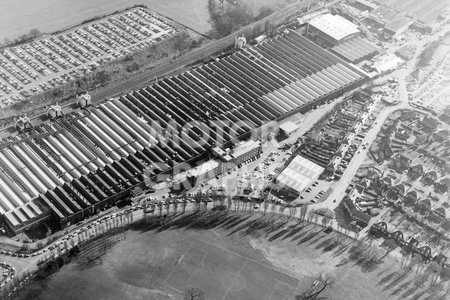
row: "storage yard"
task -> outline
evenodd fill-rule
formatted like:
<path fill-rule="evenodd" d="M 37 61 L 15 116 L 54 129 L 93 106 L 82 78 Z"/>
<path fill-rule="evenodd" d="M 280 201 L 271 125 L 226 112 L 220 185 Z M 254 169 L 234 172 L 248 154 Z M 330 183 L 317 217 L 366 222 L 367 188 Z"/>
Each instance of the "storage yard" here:
<path fill-rule="evenodd" d="M 175 35 L 177 31 L 171 24 L 172 22 L 146 9 L 139 7 L 76 27 L 59 34 L 46 35 L 32 42 L 21 45 L 0 50 L 0 107 L 9 105 L 17 101 L 21 101 L 27 97 L 55 87 L 72 80 L 86 75 L 98 66 L 123 57 L 128 54 L 138 51 Z"/>

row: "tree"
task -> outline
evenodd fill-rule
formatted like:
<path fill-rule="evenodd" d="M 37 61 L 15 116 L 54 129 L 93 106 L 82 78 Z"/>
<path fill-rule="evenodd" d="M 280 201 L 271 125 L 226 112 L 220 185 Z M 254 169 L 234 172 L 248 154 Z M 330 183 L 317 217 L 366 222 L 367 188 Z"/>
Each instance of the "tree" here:
<path fill-rule="evenodd" d="M 232 205 L 232 196 L 229 194 L 227 194 L 226 197 L 228 209 L 229 210 Z"/>
<path fill-rule="evenodd" d="M 139 70 L 140 69 L 140 65 L 138 63 L 134 62 L 132 64 L 128 65 L 125 69 L 127 72 L 132 73 Z M 106 80 L 105 82 L 107 82 Z"/>
<path fill-rule="evenodd" d="M 208 0 L 208 8 L 210 15 L 210 21 L 212 24 L 212 34 L 216 37 L 223 37 L 228 35 L 234 31 L 245 25 L 249 24 L 253 19 L 253 15 L 252 11 L 246 4 L 239 0 L 237 1 L 230 1 L 223 6 L 223 10 L 218 4 L 216 0 Z"/>
<path fill-rule="evenodd" d="M 184 51 L 189 50 L 192 44 L 192 40 L 188 32 L 183 30 L 178 35 L 174 37 L 174 49 L 180 52 L 181 53 L 186 52 Z"/>
<path fill-rule="evenodd" d="M 198 288 L 190 287 L 186 289 L 183 299 L 186 300 L 204 300 L 206 299 L 204 293 L 204 291 Z"/>
<path fill-rule="evenodd" d="M 167 199 L 164 204 L 166 211 L 166 215 L 168 216 L 170 212 L 170 199 Z"/>
<path fill-rule="evenodd" d="M 4 38 L 3 43 L 3 45 L 6 45 L 4 46 L 12 44 L 14 42 L 12 40 L 8 38 Z"/>
<path fill-rule="evenodd" d="M 290 207 L 289 205 L 289 213 L 291 218 L 293 219 L 295 216 L 297 212 L 297 208 L 296 207 L 291 205 Z"/>
<path fill-rule="evenodd" d="M 29 36 L 33 38 L 37 37 L 42 34 L 41 33 L 38 29 L 34 28 L 36 29 L 31 29 L 29 32 Z"/>
<path fill-rule="evenodd" d="M 146 222 L 147 218 L 147 201 L 144 200 L 143 205 L 143 211 L 144 219 Z"/>
<path fill-rule="evenodd" d="M 276 209 L 276 207 L 274 203 L 272 203 L 270 207 L 272 215 L 275 213 Z"/>
<path fill-rule="evenodd" d="M 285 211 L 286 206 L 282 205 L 279 206 L 279 211 L 280 215 L 283 215 L 284 213 L 284 209 Z"/>
<path fill-rule="evenodd" d="M 111 79 L 111 74 L 110 74 L 104 70 L 97 72 L 94 74 L 96 75 L 95 78 L 97 82 L 101 84 L 105 84 L 109 82 Z"/>
<path fill-rule="evenodd" d="M 175 200 L 173 204 L 174 213 L 177 214 L 178 206 L 178 200 Z"/>
<path fill-rule="evenodd" d="M 263 7 L 261 7 L 257 16 L 255 16 L 255 20 L 260 20 L 272 14 L 273 13 L 273 9 L 269 7 L 265 6 Z M 268 20 L 265 23 L 265 27 L 267 27 L 266 24 L 268 23 L 270 24 Z"/>
<path fill-rule="evenodd" d="M 304 220 L 307 214 L 308 210 L 307 206 L 306 205 L 302 205 L 304 206 L 301 206 L 300 211 L 300 215 L 302 220 Z"/>
<path fill-rule="evenodd" d="M 159 202 L 158 204 L 159 216 L 162 216 L 163 205 L 162 202 Z"/>
<path fill-rule="evenodd" d="M 183 213 L 183 215 L 186 211 L 187 202 L 186 199 L 183 199 L 183 203 L 181 207 L 182 207 Z"/>
<path fill-rule="evenodd" d="M 265 200 L 263 204 L 264 215 L 265 215 L 269 207 L 269 203 L 270 205 L 269 201 Z"/>

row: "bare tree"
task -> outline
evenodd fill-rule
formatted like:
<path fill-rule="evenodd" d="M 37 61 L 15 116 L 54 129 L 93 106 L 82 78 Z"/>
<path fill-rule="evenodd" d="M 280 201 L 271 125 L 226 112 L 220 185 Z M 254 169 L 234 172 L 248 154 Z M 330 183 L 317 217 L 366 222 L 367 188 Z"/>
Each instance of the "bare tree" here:
<path fill-rule="evenodd" d="M 186 300 L 205 300 L 205 298 L 204 291 L 198 288 L 196 288 L 190 287 L 186 289 L 183 299 Z"/>
<path fill-rule="evenodd" d="M 164 203 L 160 202 L 158 204 L 159 216 L 162 216 L 163 204 Z"/>
<path fill-rule="evenodd" d="M 182 206 L 182 213 L 184 214 L 186 209 L 187 203 L 186 199 L 183 199 Z"/>
<path fill-rule="evenodd" d="M 143 209 L 144 221 L 147 221 L 147 212 L 148 214 L 147 207 L 147 202 L 145 199 L 143 202 Z"/>
<path fill-rule="evenodd" d="M 273 202 L 270 206 L 271 212 L 273 217 L 274 213 L 275 215 L 276 207 L 276 206 Z"/>
<path fill-rule="evenodd" d="M 284 216 L 282 215 L 284 215 L 284 211 L 286 207 L 287 206 L 281 205 L 279 205 L 279 211 L 280 215 Z"/>
<path fill-rule="evenodd" d="M 265 215 L 269 207 L 269 203 L 266 199 L 263 204 L 264 215 Z"/>
<path fill-rule="evenodd" d="M 303 205 L 300 209 L 300 215 L 302 220 L 305 220 L 308 210 L 307 206 L 305 205 Z"/>
<path fill-rule="evenodd" d="M 292 219 L 294 219 L 297 212 L 297 208 L 294 206 L 290 205 L 289 208 L 289 212 L 291 220 Z"/>
<path fill-rule="evenodd" d="M 178 201 L 179 200 L 175 199 L 173 205 L 174 213 L 177 214 L 178 206 Z"/>
<path fill-rule="evenodd" d="M 226 197 L 228 209 L 229 211 L 232 205 L 232 196 L 229 194 L 227 194 Z"/>

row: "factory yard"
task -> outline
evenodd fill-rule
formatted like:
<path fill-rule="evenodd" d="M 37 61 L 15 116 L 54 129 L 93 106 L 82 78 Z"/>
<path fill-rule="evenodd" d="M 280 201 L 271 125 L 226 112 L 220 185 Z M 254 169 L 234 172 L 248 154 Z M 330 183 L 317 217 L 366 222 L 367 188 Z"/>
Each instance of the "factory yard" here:
<path fill-rule="evenodd" d="M 146 9 L 139 7 L 95 21 L 84 24 L 58 34 L 40 37 L 32 42 L 18 46 L 1 49 L 0 54 L 0 107 L 9 105 L 16 101 L 20 101 L 32 95 L 37 94 L 88 74 L 99 66 L 120 58 L 174 36 L 177 32 L 172 22 Z"/>

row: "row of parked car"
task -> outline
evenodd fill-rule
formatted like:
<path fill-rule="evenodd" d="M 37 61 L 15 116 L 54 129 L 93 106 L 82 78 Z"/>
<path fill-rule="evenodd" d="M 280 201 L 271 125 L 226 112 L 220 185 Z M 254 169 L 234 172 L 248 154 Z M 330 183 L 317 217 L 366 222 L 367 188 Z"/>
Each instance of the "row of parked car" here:
<path fill-rule="evenodd" d="M 27 90 L 20 95 L 26 97 L 52 87 L 51 83 L 44 81 L 34 87 L 38 91 L 31 91 L 27 86 L 40 79 L 54 75 L 60 80 L 62 79 L 55 74 L 63 72 L 70 78 L 77 78 L 81 75 L 78 71 L 87 74 L 91 70 L 78 70 L 73 73 L 74 68 L 79 68 L 85 64 L 96 62 L 103 64 L 115 59 L 122 57 L 128 53 L 122 50 L 137 51 L 156 42 L 156 38 L 161 39 L 168 32 L 175 34 L 176 30 L 160 18 L 156 18 L 152 13 L 143 8 L 139 8 L 98 21 L 92 22 L 67 32 L 45 38 L 38 39 L 32 42 L 0 51 L 0 97 L 8 95 L 18 95 L 20 90 Z M 157 33 L 162 35 L 152 39 Z M 24 99 L 16 96 L 14 100 Z"/>

